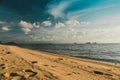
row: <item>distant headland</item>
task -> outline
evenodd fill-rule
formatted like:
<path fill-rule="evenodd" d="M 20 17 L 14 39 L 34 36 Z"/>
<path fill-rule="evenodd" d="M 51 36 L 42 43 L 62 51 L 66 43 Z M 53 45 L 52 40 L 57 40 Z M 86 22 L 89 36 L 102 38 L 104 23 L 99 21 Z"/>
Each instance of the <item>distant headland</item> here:
<path fill-rule="evenodd" d="M 84 44 L 99 44 L 96 42 L 87 42 Z"/>
<path fill-rule="evenodd" d="M 19 45 L 17 43 L 12 41 L 10 42 L 2 43 L 4 42 L 0 41 L 0 44 L 7 45 Z"/>

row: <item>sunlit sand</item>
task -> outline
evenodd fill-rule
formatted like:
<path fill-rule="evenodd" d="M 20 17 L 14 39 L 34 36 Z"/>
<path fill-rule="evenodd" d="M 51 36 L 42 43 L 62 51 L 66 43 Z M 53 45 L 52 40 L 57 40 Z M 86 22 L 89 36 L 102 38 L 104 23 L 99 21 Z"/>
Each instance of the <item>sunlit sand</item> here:
<path fill-rule="evenodd" d="M 59 55 L 51 53 L 39 51 L 36 51 L 22 48 L 14 46 L 0 45 L 0 79 L 3 80 L 120 80 L 120 67 L 113 65 L 107 64 L 100 62 L 86 59 L 82 59 L 78 58 L 70 57 L 62 55 Z"/>

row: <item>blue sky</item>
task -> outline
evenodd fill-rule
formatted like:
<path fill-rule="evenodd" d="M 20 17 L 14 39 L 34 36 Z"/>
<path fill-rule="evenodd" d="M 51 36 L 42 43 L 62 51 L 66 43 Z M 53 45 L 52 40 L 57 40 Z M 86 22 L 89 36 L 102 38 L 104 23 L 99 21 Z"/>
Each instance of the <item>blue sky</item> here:
<path fill-rule="evenodd" d="M 119 33 L 120 27 L 120 0 L 33 0 L 1 0 L 0 3 L 0 40 L 5 42 L 9 41 L 22 42 L 31 42 L 35 43 L 39 42 L 50 43 L 75 43 L 73 42 L 81 43 L 89 42 L 110 43 L 119 43 L 120 41 L 120 37 Z"/>

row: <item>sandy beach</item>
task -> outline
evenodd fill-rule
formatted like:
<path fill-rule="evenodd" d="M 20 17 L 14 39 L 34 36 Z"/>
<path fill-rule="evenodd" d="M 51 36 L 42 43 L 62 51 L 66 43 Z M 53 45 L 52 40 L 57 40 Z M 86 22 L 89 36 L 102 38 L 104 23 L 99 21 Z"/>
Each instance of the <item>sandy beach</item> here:
<path fill-rule="evenodd" d="M 63 55 L 59 55 L 51 53 L 40 51 L 38 51 L 27 49 L 14 46 L 0 45 L 0 80 L 120 80 L 120 67 L 118 66 L 113 65 L 100 62 L 92 60 L 87 59 L 83 59 L 79 58 L 65 56 Z"/>

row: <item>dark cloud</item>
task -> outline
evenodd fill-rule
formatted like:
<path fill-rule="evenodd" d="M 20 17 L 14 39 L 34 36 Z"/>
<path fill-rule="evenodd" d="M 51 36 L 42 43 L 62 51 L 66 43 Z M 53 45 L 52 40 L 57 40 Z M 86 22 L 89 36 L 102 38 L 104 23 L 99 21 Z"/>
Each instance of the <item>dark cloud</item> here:
<path fill-rule="evenodd" d="M 2 6 L 2 9 L 6 8 L 10 10 L 8 13 L 7 10 L 4 10 L 5 15 L 4 13 L 3 16 L 10 15 L 8 16 L 13 16 L 13 17 L 17 15 L 17 18 L 32 22 L 33 21 L 43 20 L 44 19 L 50 16 L 45 10 L 46 10 L 46 8 L 47 4 L 52 0 L 0 0 L 0 4 L 1 2 L 0 6 Z M 15 13 L 13 14 L 7 14 L 10 12 Z M 1 12 L 0 14 L 2 14 Z"/>
<path fill-rule="evenodd" d="M 0 0 L 0 4 L 1 3 L 5 0 Z"/>
<path fill-rule="evenodd" d="M 12 9 L 16 11 L 17 12 L 22 13 L 26 13 L 30 11 L 35 10 L 33 9 L 39 7 L 40 9 L 44 9 L 50 0 L 3 0 L 5 1 L 1 4 L 4 6 Z"/>

